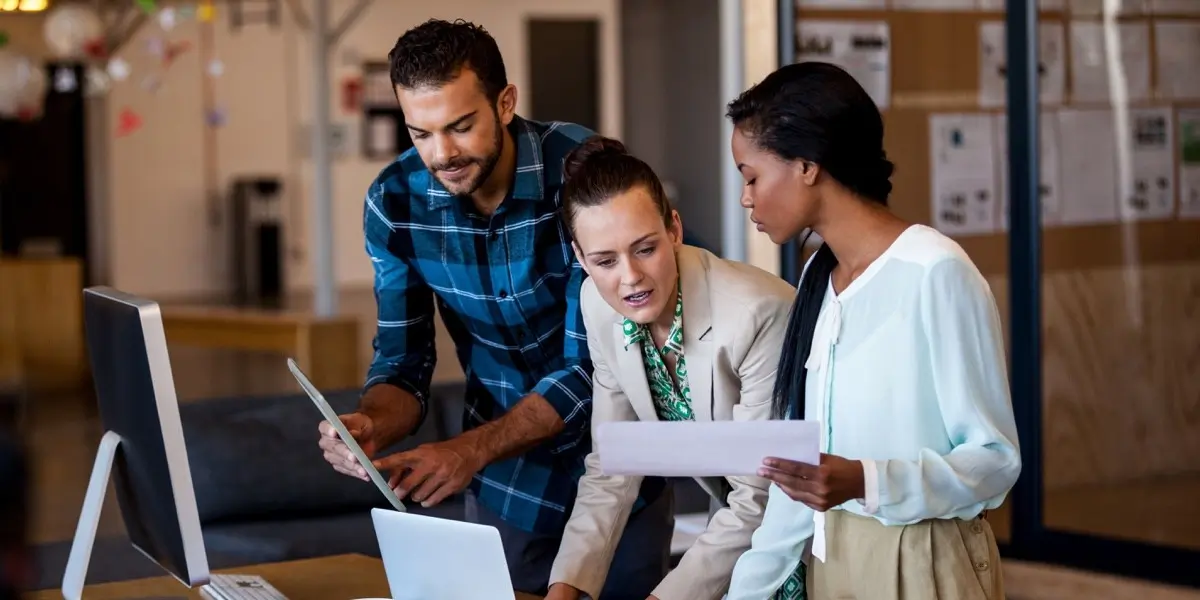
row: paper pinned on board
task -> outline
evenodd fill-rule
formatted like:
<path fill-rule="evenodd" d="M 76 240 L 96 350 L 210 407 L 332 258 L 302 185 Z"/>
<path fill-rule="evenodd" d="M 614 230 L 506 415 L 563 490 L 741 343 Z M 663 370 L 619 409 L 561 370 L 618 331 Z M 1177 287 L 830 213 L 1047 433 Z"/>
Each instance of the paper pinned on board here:
<path fill-rule="evenodd" d="M 1148 99 L 1150 95 L 1150 72 L 1151 64 L 1148 22 L 1125 22 L 1112 25 L 1093 21 L 1073 21 L 1070 26 L 1071 71 L 1073 91 L 1072 100 L 1078 102 L 1111 102 L 1118 94 L 1125 103 Z M 1110 47 L 1119 50 L 1120 64 L 1111 69 L 1108 51 Z"/>
<path fill-rule="evenodd" d="M 1155 54 L 1157 65 L 1159 98 L 1176 100 L 1200 99 L 1200 77 L 1196 76 L 1197 62 L 1200 58 L 1200 22 L 1183 20 L 1160 20 L 1155 22 Z M 1199 7 L 1200 0 L 1189 0 Z"/>
<path fill-rule="evenodd" d="M 1178 117 L 1179 178 L 1180 189 L 1178 215 L 1184 219 L 1200 219 L 1200 109 L 1179 110 Z"/>
<path fill-rule="evenodd" d="M 820 425 L 817 421 L 799 420 L 763 420 L 759 421 L 626 421 L 606 422 L 598 425 L 595 441 L 603 474 L 678 477 L 705 477 L 756 476 L 767 457 L 783 458 L 810 464 L 819 464 Z"/>
<path fill-rule="evenodd" d="M 1007 99 L 1006 91 L 1007 67 L 1005 25 L 1003 21 L 983 21 L 979 27 L 980 52 L 979 83 L 981 106 L 991 108 L 1005 106 Z M 1039 24 L 1039 97 L 1042 104 L 1059 104 L 1063 101 L 1065 86 L 1065 34 L 1060 22 L 1044 22 Z"/>
<path fill-rule="evenodd" d="M 832 63 L 845 69 L 867 92 L 880 110 L 885 110 L 890 102 L 890 65 L 891 43 L 888 23 L 884 21 L 835 21 L 806 19 L 797 23 L 796 36 L 796 62 L 817 61 Z"/>
<path fill-rule="evenodd" d="M 1061 185 L 1061 210 L 1058 221 L 1061 225 L 1081 225 L 1116 222 L 1118 213 L 1116 164 L 1118 151 L 1114 111 L 1105 109 L 1062 109 L 1058 114 Z"/>
<path fill-rule="evenodd" d="M 1174 130 L 1172 109 L 1168 107 L 1130 109 L 1128 123 L 1128 142 L 1130 166 L 1128 170 L 1118 168 L 1119 180 L 1124 179 L 1120 187 L 1120 215 L 1123 220 L 1153 220 L 1168 219 L 1174 215 L 1175 179 L 1173 134 Z"/>
<path fill-rule="evenodd" d="M 995 149 L 992 116 L 987 114 L 932 114 L 929 123 L 931 174 L 931 214 L 934 227 L 949 236 L 994 233 L 997 229 Z"/>
<path fill-rule="evenodd" d="M 1196 0 L 1149 0 L 1150 4 L 1149 11 L 1159 15 L 1169 14 L 1170 15 L 1200 15 L 1200 3 Z"/>
<path fill-rule="evenodd" d="M 797 8 L 807 8 L 844 9 L 855 10 L 882 9 L 886 7 L 886 0 L 795 0 L 795 4 Z"/>
<path fill-rule="evenodd" d="M 1039 120 L 1040 133 L 1039 166 L 1041 221 L 1043 226 L 1052 226 L 1057 224 L 1061 211 L 1061 197 L 1058 120 L 1055 111 L 1041 113 Z M 1007 231 L 1009 221 L 1008 216 L 1010 197 L 1009 177 L 1007 121 L 1006 114 L 1002 113 L 995 116 L 995 131 L 997 151 L 999 211 L 998 216 L 998 230 Z"/>

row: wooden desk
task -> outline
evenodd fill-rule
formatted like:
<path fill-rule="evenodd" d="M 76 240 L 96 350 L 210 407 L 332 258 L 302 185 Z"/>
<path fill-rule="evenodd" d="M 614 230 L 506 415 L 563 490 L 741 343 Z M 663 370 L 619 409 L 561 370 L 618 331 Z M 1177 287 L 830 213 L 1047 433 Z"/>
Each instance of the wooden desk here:
<path fill-rule="evenodd" d="M 364 598 L 391 598 L 381 560 L 361 555 L 339 555 L 315 559 L 242 567 L 219 571 L 225 573 L 257 575 L 263 577 L 290 600 L 350 600 Z M 135 600 L 139 598 L 155 598 L 159 600 L 170 598 L 201 599 L 198 589 L 188 589 L 172 577 L 164 577 L 87 586 L 83 597 L 87 600 Z M 27 596 L 27 600 L 62 600 L 61 590 L 45 590 Z M 534 596 L 518 593 L 517 600 L 540 600 Z"/>
<path fill-rule="evenodd" d="M 347 315 L 321 319 L 307 312 L 215 307 L 173 306 L 168 304 L 161 307 L 167 343 L 203 347 L 273 352 L 292 357 L 319 389 L 339 389 L 360 387 L 365 379 L 365 370 L 359 369 L 358 319 Z"/>
<path fill-rule="evenodd" d="M 0 259 L 0 378 L 18 382 L 28 389 L 36 391 L 59 391 L 74 390 L 87 383 L 89 375 L 85 351 L 82 300 L 82 263 L 77 259 L 5 259 Z"/>

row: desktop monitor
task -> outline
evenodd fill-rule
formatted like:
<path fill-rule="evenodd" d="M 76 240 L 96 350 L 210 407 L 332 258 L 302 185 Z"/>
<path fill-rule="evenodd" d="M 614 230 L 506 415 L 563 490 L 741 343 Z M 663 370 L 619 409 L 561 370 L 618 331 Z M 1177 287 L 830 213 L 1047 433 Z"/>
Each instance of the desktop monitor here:
<path fill-rule="evenodd" d="M 80 597 L 107 483 L 111 477 L 127 532 L 133 546 L 189 587 L 209 582 L 209 572 L 160 310 L 156 303 L 105 286 L 84 289 L 84 311 L 87 345 L 104 432 L 63 583 L 63 593 L 68 599 Z"/>

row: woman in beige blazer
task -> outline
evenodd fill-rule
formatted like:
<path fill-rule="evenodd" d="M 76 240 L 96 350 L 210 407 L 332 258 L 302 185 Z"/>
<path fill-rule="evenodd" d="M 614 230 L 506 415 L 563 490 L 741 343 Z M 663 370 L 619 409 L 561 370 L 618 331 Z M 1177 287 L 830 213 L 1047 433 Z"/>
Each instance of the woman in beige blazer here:
<path fill-rule="evenodd" d="M 771 418 L 772 389 L 794 289 L 780 278 L 749 265 L 722 259 L 702 249 L 683 245 L 680 219 L 667 200 L 659 180 L 647 164 L 627 153 L 619 141 L 599 137 L 588 140 L 568 157 L 563 191 L 564 215 L 572 230 L 575 254 L 588 274 L 580 295 L 593 365 L 593 427 L 610 420 L 750 420 Z M 551 573 L 548 600 L 599 597 L 623 530 L 639 492 L 642 477 L 601 475 L 596 450 L 586 458 L 586 470 Z M 725 594 L 736 559 L 749 547 L 752 533 L 762 520 L 769 482 L 756 476 L 700 479 L 701 486 L 724 505 L 711 519 L 706 530 L 652 593 L 659 600 L 717 600 Z"/>

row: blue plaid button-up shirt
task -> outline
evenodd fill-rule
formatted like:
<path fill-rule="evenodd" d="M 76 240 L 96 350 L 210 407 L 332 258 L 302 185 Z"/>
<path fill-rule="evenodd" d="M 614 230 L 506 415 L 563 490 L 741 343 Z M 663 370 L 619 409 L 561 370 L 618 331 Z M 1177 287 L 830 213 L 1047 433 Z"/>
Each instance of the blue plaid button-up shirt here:
<path fill-rule="evenodd" d="M 591 367 L 579 301 L 580 286 L 585 275 L 573 256 L 569 234 L 560 214 L 559 194 L 564 156 L 593 132 L 575 124 L 530 122 L 517 117 L 508 126 L 517 148 L 516 173 L 511 193 L 490 218 L 477 212 L 470 203 L 451 196 L 431 175 L 414 148 L 406 152 L 381 172 L 366 195 L 364 218 L 366 249 L 374 268 L 374 284 L 379 316 L 374 356 L 365 387 L 385 382 L 411 392 L 421 403 L 424 418 L 435 361 L 434 303 L 453 339 L 468 382 L 464 428 L 471 428 L 501 416 L 530 391 L 542 395 L 565 421 L 565 430 L 550 442 L 519 457 L 493 463 L 475 476 L 470 488 L 482 503 L 515 527 L 534 532 L 560 532 L 573 502 L 585 455 L 590 451 Z"/>

